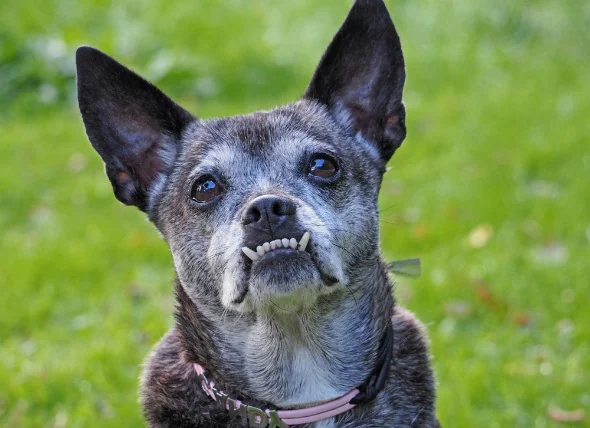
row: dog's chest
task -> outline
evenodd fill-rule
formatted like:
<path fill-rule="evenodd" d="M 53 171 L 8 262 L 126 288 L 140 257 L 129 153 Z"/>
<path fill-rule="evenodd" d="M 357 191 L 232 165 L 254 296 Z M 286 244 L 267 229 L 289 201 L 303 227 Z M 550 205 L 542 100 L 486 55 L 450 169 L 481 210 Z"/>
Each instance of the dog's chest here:
<path fill-rule="evenodd" d="M 293 408 L 297 406 L 307 406 L 311 404 L 339 397 L 349 391 L 339 385 L 337 377 L 331 372 L 329 363 L 324 356 L 303 346 L 297 346 L 285 352 L 281 352 L 267 342 L 267 347 L 261 346 L 258 350 L 258 358 L 252 355 L 248 360 L 248 371 L 254 394 L 283 408 Z"/>
<path fill-rule="evenodd" d="M 312 403 L 338 397 L 348 391 L 340 391 L 335 384 L 330 373 L 327 361 L 322 357 L 315 356 L 307 348 L 300 348 L 295 351 L 291 372 L 292 380 L 288 383 L 292 385 L 288 390 L 290 394 L 279 404 L 283 407 L 288 407 L 304 403 Z"/>

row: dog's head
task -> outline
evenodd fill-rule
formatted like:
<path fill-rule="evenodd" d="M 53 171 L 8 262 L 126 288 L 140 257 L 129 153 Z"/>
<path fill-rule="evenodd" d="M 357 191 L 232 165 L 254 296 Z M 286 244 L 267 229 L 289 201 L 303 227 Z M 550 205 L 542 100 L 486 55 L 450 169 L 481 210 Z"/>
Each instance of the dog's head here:
<path fill-rule="evenodd" d="M 405 78 L 404 61 L 398 36 L 382 0 L 357 0 L 346 20 L 326 51 L 302 100 L 268 112 L 211 120 L 198 120 L 156 88 L 103 53 L 85 46 L 77 51 L 78 93 L 80 108 L 89 139 L 103 159 L 116 197 L 125 204 L 136 206 L 147 213 L 170 245 L 179 279 L 193 299 L 208 299 L 211 305 L 242 312 L 271 310 L 275 307 L 297 309 L 313 304 L 319 296 L 348 285 L 355 267 L 379 261 L 377 197 L 385 165 L 405 137 L 405 112 L 401 97 Z"/>

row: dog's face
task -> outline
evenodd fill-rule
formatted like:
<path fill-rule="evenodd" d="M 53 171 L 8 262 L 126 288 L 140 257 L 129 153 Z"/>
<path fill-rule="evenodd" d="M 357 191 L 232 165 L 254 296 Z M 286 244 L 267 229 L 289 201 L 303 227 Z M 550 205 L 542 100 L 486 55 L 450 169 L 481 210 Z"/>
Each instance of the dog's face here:
<path fill-rule="evenodd" d="M 313 305 L 319 296 L 349 285 L 350 273 L 358 265 L 376 262 L 378 255 L 378 221 L 377 196 L 386 163 L 405 138 L 405 113 L 401 98 L 405 78 L 403 57 L 397 33 L 381 0 L 358 0 L 322 59 L 304 97 L 296 103 L 267 112 L 205 121 L 196 119 L 154 87 L 98 50 L 83 47 L 77 53 L 79 104 L 90 141 L 103 159 L 117 199 L 146 211 L 169 243 L 179 278 L 189 295 L 197 300 L 207 299 L 210 306 L 242 312 L 284 310 L 298 310 Z"/>
<path fill-rule="evenodd" d="M 201 282 L 206 277 L 209 283 L 219 285 L 219 295 L 224 306 L 241 311 L 277 307 L 287 310 L 313 303 L 318 295 L 347 285 L 349 267 L 375 256 L 377 249 L 377 191 L 380 180 L 382 163 L 377 152 L 368 145 L 364 146 L 342 131 L 324 108 L 313 102 L 304 101 L 270 112 L 202 122 L 184 132 L 182 157 L 169 178 L 169 183 L 155 203 L 159 225 L 172 249 L 177 270 L 184 285 Z"/>

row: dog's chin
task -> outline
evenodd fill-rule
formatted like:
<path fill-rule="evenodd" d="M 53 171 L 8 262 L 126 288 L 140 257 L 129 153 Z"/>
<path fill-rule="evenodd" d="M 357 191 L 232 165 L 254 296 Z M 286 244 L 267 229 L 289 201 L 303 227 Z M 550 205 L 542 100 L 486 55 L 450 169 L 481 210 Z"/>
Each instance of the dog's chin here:
<path fill-rule="evenodd" d="M 320 295 L 328 292 L 330 287 L 325 284 L 320 270 L 308 252 L 289 249 L 280 249 L 267 254 L 259 260 L 247 264 L 244 269 L 248 271 L 247 292 L 244 301 L 244 305 L 257 312 L 297 312 L 313 306 Z"/>
<path fill-rule="evenodd" d="M 229 310 L 244 313 L 270 313 L 279 314 L 283 312 L 296 313 L 315 306 L 320 296 L 332 293 L 348 282 L 339 259 L 324 249 L 320 256 L 316 248 L 308 246 L 307 251 L 288 248 L 275 249 L 254 260 L 242 253 L 225 265 L 222 282 L 221 302 Z"/>
<path fill-rule="evenodd" d="M 250 269 L 249 284 L 250 303 L 259 310 L 283 309 L 289 311 L 303 308 L 312 305 L 317 297 L 317 292 L 320 287 L 321 277 L 319 270 L 308 253 L 289 249 L 274 251 L 266 255 L 260 260 L 253 263 Z"/>

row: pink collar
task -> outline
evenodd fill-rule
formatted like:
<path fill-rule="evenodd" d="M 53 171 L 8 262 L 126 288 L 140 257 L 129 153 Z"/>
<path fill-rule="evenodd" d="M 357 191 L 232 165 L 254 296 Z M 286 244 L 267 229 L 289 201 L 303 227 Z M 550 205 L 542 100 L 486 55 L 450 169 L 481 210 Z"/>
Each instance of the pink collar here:
<path fill-rule="evenodd" d="M 232 419 L 238 416 L 249 422 L 250 427 L 288 427 L 291 425 L 303 424 L 315 422 L 332 417 L 352 409 L 356 405 L 348 403 L 359 394 L 359 389 L 354 389 L 345 395 L 337 399 L 315 406 L 303 409 L 293 410 L 278 410 L 261 409 L 243 404 L 240 400 L 234 400 L 221 391 L 215 388 L 215 382 L 210 381 L 206 378 L 204 368 L 198 364 L 194 364 L 195 370 L 201 381 L 201 387 L 205 393 L 228 410 Z"/>
<path fill-rule="evenodd" d="M 307 408 L 294 410 L 279 410 L 261 409 L 243 404 L 240 400 L 233 399 L 215 387 L 215 382 L 209 381 L 205 375 L 205 370 L 201 365 L 194 363 L 194 368 L 199 378 L 203 391 L 227 410 L 232 419 L 239 417 L 244 421 L 248 421 L 250 428 L 287 428 L 291 425 L 305 424 L 320 421 L 343 413 L 355 407 L 355 405 L 370 401 L 375 398 L 378 392 L 384 387 L 391 362 L 393 349 L 393 329 L 390 324 L 386 331 L 379 350 L 377 367 L 364 384 L 352 390 L 341 397 L 319 405 Z"/>

